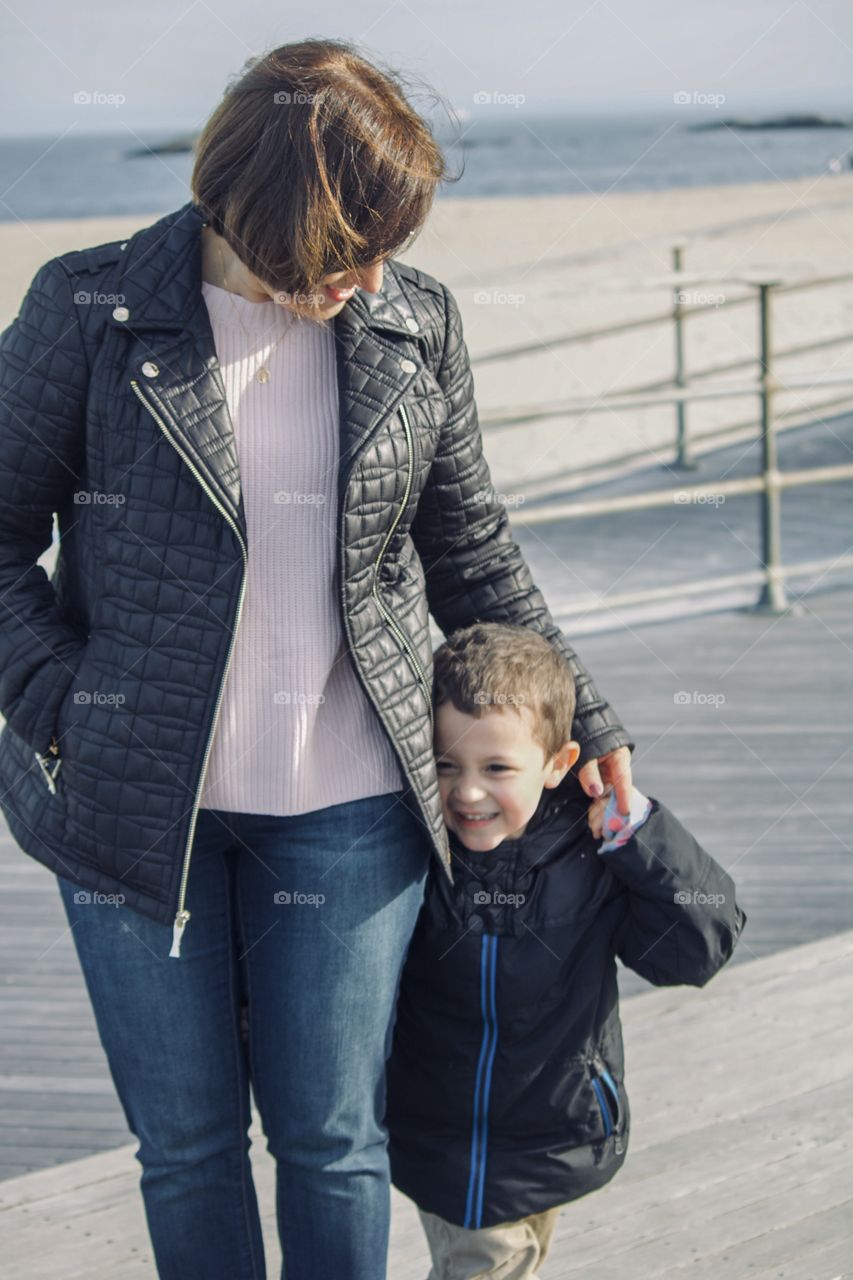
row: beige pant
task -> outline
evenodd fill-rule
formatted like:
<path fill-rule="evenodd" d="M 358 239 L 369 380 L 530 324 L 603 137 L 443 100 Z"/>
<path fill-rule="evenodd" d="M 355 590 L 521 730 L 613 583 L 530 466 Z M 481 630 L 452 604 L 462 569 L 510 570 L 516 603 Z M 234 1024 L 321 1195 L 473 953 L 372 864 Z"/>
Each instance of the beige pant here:
<path fill-rule="evenodd" d="M 419 1215 L 429 1246 L 433 1264 L 428 1280 L 533 1280 L 538 1280 L 537 1267 L 545 1260 L 560 1211 L 559 1207 L 516 1221 L 478 1229 L 467 1229 L 448 1222 L 437 1216 L 419 1209 Z"/>

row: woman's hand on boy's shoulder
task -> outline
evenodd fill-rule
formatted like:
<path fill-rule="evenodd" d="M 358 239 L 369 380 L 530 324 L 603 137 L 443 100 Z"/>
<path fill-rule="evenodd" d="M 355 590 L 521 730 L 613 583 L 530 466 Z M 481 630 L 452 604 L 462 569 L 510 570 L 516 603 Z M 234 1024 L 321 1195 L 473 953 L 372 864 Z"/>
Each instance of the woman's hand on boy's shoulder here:
<path fill-rule="evenodd" d="M 616 799 L 620 812 L 627 815 L 630 811 L 633 784 L 631 752 L 629 747 L 621 746 L 606 754 L 590 760 L 576 773 L 585 793 L 594 799 L 599 797 L 605 801 L 611 789 L 616 791 Z"/>

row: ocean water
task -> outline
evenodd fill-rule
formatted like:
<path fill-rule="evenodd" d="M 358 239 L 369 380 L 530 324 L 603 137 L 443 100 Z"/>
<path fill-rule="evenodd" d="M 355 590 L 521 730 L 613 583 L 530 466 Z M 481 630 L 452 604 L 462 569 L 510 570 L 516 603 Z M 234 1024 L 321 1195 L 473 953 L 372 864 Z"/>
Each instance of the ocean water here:
<path fill-rule="evenodd" d="M 847 152 L 853 150 L 853 129 L 832 128 L 736 132 L 725 130 L 694 132 L 687 126 L 699 120 L 688 107 L 661 117 L 526 117 L 513 111 L 461 121 L 452 132 L 435 126 L 452 174 L 462 174 L 459 181 L 441 186 L 436 199 L 643 190 L 808 177 L 826 173 L 832 163 L 848 169 Z M 192 161 L 191 152 L 129 158 L 128 151 L 143 144 L 150 146 L 170 140 L 169 131 L 84 135 L 75 130 L 60 137 L 0 137 L 0 221 L 165 212 L 187 201 Z"/>

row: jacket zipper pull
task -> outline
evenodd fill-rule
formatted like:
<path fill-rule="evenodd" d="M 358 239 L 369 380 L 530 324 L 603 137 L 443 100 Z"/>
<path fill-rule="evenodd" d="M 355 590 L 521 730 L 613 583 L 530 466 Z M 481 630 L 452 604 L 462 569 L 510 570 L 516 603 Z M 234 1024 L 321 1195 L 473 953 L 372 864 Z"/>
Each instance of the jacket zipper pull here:
<path fill-rule="evenodd" d="M 181 910 L 176 914 L 173 926 L 173 932 L 172 945 L 169 953 L 169 957 L 179 958 L 181 945 L 183 934 L 191 913 L 186 910 Z"/>
<path fill-rule="evenodd" d="M 48 754 L 44 755 L 38 752 L 33 753 L 43 773 L 51 794 L 56 794 L 56 788 L 54 781 L 61 765 L 61 760 L 59 756 L 59 746 L 54 735 L 48 748 Z M 48 767 L 51 755 L 55 761 L 52 772 Z"/>

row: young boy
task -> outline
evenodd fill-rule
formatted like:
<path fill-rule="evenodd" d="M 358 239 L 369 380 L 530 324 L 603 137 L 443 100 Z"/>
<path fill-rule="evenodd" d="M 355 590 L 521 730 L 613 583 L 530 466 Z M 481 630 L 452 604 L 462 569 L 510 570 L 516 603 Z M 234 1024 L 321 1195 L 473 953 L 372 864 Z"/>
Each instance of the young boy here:
<path fill-rule="evenodd" d="M 463 1280 L 498 1275 L 506 1280 L 533 1280 L 548 1249 L 560 1206 L 605 1185 L 625 1162 L 631 1116 L 625 1085 L 615 957 L 656 985 L 704 985 L 729 959 L 747 918 L 735 901 L 734 883 L 664 804 L 633 789 L 631 815 L 617 815 L 612 792 L 590 805 L 572 771 L 581 749 L 571 738 L 575 688 L 565 662 L 543 637 L 521 626 L 482 622 L 456 632 L 436 651 L 434 663 L 435 748 L 438 782 L 453 855 L 453 885 L 441 869 L 429 872 L 425 899 L 403 970 L 387 1080 L 389 1148 L 392 1181 L 417 1204 L 434 1263 L 429 1280 Z"/>

